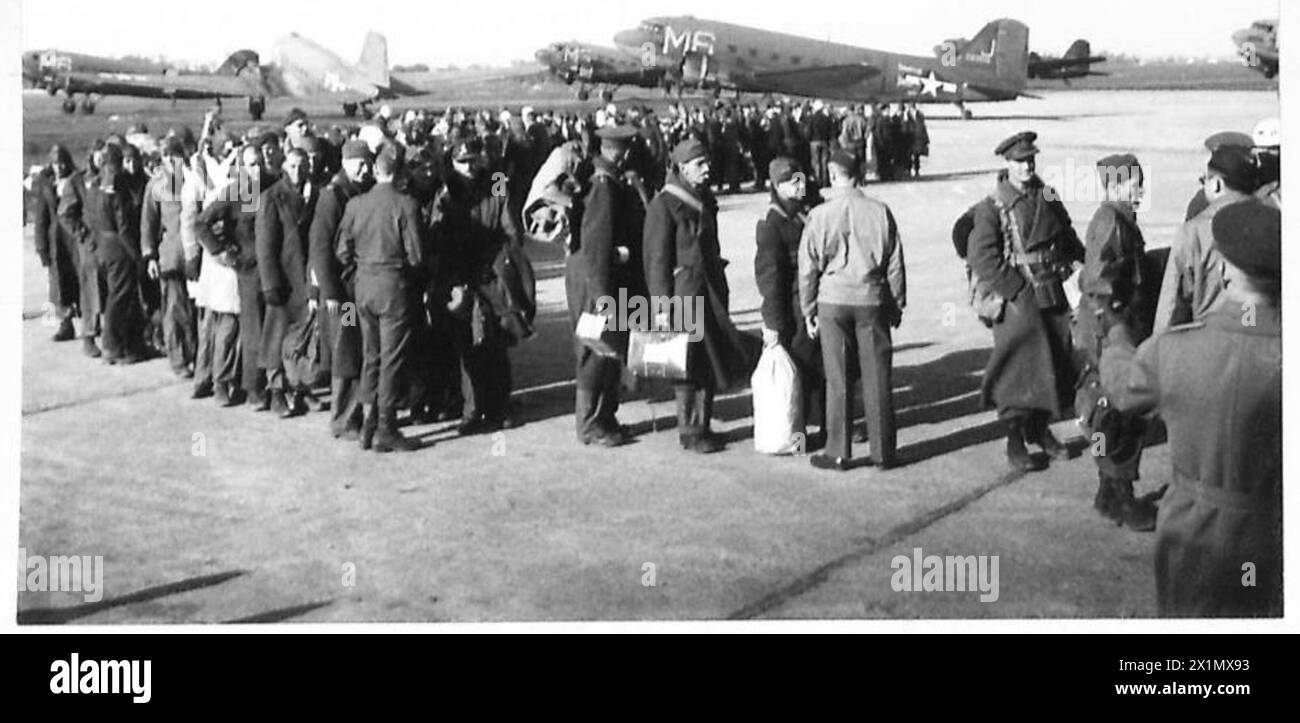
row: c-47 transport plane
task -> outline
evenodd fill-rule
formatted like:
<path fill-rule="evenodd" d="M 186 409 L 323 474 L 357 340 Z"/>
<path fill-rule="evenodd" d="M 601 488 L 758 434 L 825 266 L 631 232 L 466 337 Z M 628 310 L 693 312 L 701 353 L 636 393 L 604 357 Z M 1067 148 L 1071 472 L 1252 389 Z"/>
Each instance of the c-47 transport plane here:
<path fill-rule="evenodd" d="M 1025 95 L 1028 53 L 1028 28 L 1018 20 L 1002 19 L 989 23 L 966 44 L 952 44 L 934 57 L 904 55 L 687 16 L 647 18 L 638 28 L 619 32 L 614 39 L 621 50 L 640 57 L 643 64 L 662 67 L 669 82 L 690 89 L 733 89 L 739 92 L 776 93 L 858 102 L 915 101 L 919 103 L 954 103 L 967 113 L 965 103 L 1009 100 Z"/>

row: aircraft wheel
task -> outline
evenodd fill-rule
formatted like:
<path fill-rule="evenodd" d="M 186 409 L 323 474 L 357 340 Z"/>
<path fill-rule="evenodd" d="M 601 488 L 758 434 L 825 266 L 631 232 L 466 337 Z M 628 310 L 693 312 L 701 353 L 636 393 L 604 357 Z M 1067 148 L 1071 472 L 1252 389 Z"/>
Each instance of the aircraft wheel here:
<path fill-rule="evenodd" d="M 253 121 L 260 121 L 264 115 L 266 107 L 265 99 L 261 97 L 250 97 L 248 101 L 248 110 L 250 117 Z"/>
<path fill-rule="evenodd" d="M 973 112 L 967 109 L 963 111 L 962 116 L 964 120 L 968 120 L 973 119 Z"/>
<path fill-rule="evenodd" d="M 75 100 L 71 99 L 65 99 L 62 103 L 62 108 L 63 112 L 67 114 L 71 114 L 75 112 L 77 107 Z"/>
<path fill-rule="evenodd" d="M 600 92 L 600 97 L 602 102 L 607 103 L 612 102 L 614 94 L 614 91 L 609 89 L 605 89 Z"/>
<path fill-rule="evenodd" d="M 80 108 L 81 112 L 86 115 L 93 114 L 95 109 L 95 103 L 88 98 L 81 100 Z"/>
<path fill-rule="evenodd" d="M 342 110 L 345 117 L 352 118 L 356 116 L 357 110 L 357 103 L 345 102 L 342 106 Z"/>
<path fill-rule="evenodd" d="M 375 111 L 368 106 L 363 106 L 360 110 L 363 119 L 367 120 L 371 120 L 375 115 Z"/>
<path fill-rule="evenodd" d="M 586 101 L 589 99 L 590 95 L 589 91 L 585 89 L 580 89 L 577 93 L 577 99 L 581 101 Z"/>

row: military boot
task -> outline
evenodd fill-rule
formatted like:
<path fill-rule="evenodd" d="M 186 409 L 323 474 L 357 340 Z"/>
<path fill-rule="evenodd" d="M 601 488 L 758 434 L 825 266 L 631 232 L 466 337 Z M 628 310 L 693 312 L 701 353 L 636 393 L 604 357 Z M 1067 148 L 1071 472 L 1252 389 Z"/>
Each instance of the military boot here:
<path fill-rule="evenodd" d="M 1121 524 L 1115 509 L 1115 489 L 1113 481 L 1103 474 L 1099 474 L 1099 485 L 1094 498 L 1094 507 L 1102 516 Z"/>
<path fill-rule="evenodd" d="M 1013 417 L 1006 420 L 1007 431 L 1006 455 L 1011 468 L 1024 472 L 1040 470 L 1044 467 L 1028 453 L 1025 443 L 1025 419 L 1018 417 Z"/>
<path fill-rule="evenodd" d="M 75 336 L 75 330 L 71 318 L 67 317 L 63 317 L 56 332 L 51 339 L 56 342 L 60 342 L 72 340 Z"/>
<path fill-rule="evenodd" d="M 377 431 L 373 439 L 373 450 L 382 453 L 393 451 L 413 451 L 420 448 L 420 443 L 416 440 L 405 437 L 396 424 L 395 418 L 391 415 L 384 415 L 379 421 Z"/>
<path fill-rule="evenodd" d="M 1067 446 L 1056 438 L 1049 427 L 1045 423 L 1039 433 L 1037 443 L 1046 454 L 1053 459 L 1058 460 L 1065 460 L 1069 458 L 1069 450 Z"/>
<path fill-rule="evenodd" d="M 1140 500 L 1135 499 L 1133 491 L 1133 482 L 1129 480 L 1114 480 L 1114 509 L 1116 513 L 1116 521 L 1134 531 L 1143 532 L 1154 531 L 1156 526 L 1157 507 L 1153 499 L 1146 497 Z"/>

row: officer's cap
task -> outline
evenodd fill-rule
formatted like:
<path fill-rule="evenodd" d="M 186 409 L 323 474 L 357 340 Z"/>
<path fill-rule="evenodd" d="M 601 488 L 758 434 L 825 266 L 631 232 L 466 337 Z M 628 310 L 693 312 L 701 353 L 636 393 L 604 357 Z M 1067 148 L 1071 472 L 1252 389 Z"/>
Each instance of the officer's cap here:
<path fill-rule="evenodd" d="M 601 139 L 603 145 L 611 145 L 621 147 L 625 146 L 629 143 L 630 139 L 637 135 L 637 129 L 629 125 L 612 125 L 600 128 L 596 131 L 596 135 Z"/>
<path fill-rule="evenodd" d="M 1223 146 L 1234 146 L 1244 148 L 1251 148 L 1254 144 L 1253 139 L 1247 134 L 1235 131 L 1222 131 L 1213 134 L 1206 138 L 1204 142 L 1206 149 L 1212 152 Z"/>
<path fill-rule="evenodd" d="M 696 159 L 707 155 L 707 150 L 703 143 L 697 138 L 691 137 L 679 143 L 673 150 L 671 155 L 672 161 L 679 166 Z"/>
<path fill-rule="evenodd" d="M 1001 142 L 995 149 L 995 154 L 1010 160 L 1025 160 L 1038 154 L 1039 150 L 1034 144 L 1038 136 L 1034 131 L 1024 131 L 1008 138 Z"/>
<path fill-rule="evenodd" d="M 1212 227 L 1215 246 L 1227 261 L 1251 276 L 1264 279 L 1281 279 L 1281 214 L 1280 209 L 1252 198 L 1228 205 L 1217 212 L 1212 221 Z"/>

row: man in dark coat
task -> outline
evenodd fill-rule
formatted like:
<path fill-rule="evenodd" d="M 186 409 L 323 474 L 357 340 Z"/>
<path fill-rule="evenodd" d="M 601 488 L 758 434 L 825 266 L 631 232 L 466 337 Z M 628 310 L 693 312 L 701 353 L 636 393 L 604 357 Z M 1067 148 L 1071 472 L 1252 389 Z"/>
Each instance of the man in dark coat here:
<path fill-rule="evenodd" d="M 505 273 L 523 263 L 518 226 L 510 215 L 506 190 L 490 176 L 482 144 L 475 139 L 459 143 L 452 153 L 453 171 L 436 205 L 438 217 L 434 224 L 442 287 L 450 290 L 447 304 L 455 319 L 455 342 L 469 380 L 469 395 L 459 432 L 466 435 L 515 427 L 509 413 L 512 381 L 508 348 L 520 338 L 503 326 L 519 305 L 532 302 L 511 295 Z"/>
<path fill-rule="evenodd" d="M 294 148 L 285 158 L 280 179 L 262 192 L 259 199 L 255 231 L 257 266 L 266 307 L 260 346 L 261 363 L 266 372 L 273 411 L 286 418 L 305 412 L 305 396 L 308 391 L 299 383 L 291 384 L 286 377 L 282 346 L 291 329 L 299 329 L 314 310 L 315 300 L 311 295 L 308 281 L 307 258 L 308 234 L 316 202 L 314 189 L 308 186 L 310 167 L 307 152 Z"/>
<path fill-rule="evenodd" d="M 1036 133 L 1023 132 L 1003 141 L 994 152 L 1004 158 L 1007 166 L 991 196 L 976 207 L 974 228 L 969 240 L 968 258 L 973 274 L 1004 300 L 1003 310 L 993 324 L 994 348 L 982 379 L 983 404 L 996 408 L 1007 429 L 1007 457 L 1012 466 L 1024 471 L 1041 468 L 1041 461 L 1030 456 L 1024 444 L 1039 444 L 1050 457 L 1065 459 L 1069 451 L 1050 433 L 1049 422 L 1072 411 L 1076 373 L 1070 338 L 1070 307 L 1061 283 L 1072 273 L 1074 263 L 1083 262 L 1084 250 L 1056 191 L 1045 186 L 1036 174 Z"/>
<path fill-rule="evenodd" d="M 106 290 L 103 314 L 103 354 L 105 362 L 111 364 L 131 364 L 147 359 L 143 347 L 144 317 L 140 299 L 139 276 L 142 260 L 138 232 L 138 209 L 134 209 L 129 188 L 123 175 L 122 154 L 119 146 L 107 144 L 100 162 L 100 174 L 86 191 L 86 221 L 97 262 L 105 280 Z"/>
<path fill-rule="evenodd" d="M 322 342 L 330 351 L 331 399 L 331 432 L 336 439 L 359 440 L 364 419 L 358 390 L 361 374 L 362 342 L 355 300 L 355 266 L 343 269 L 335 254 L 338 228 L 349 201 L 369 189 L 373 157 L 365 141 L 353 140 L 345 144 L 342 150 L 342 168 L 321 191 L 309 231 L 309 263 L 324 310 L 318 309 Z"/>
<path fill-rule="evenodd" d="M 1149 336 L 1149 324 L 1141 316 L 1148 281 L 1143 277 L 1145 244 L 1136 220 L 1136 206 L 1143 196 L 1144 181 L 1142 168 L 1132 154 L 1115 154 L 1099 160 L 1097 167 L 1104 199 L 1087 228 L 1084 266 L 1079 279 L 1081 297 L 1073 328 L 1073 341 L 1080 360 L 1082 390 L 1099 383 L 1100 355 L 1110 319 L 1122 319 L 1136 344 Z M 1099 474 L 1099 485 L 1093 504 L 1103 516 L 1137 531 L 1154 530 L 1156 511 L 1153 501 L 1134 499 L 1133 484 L 1137 478 L 1146 423 L 1137 415 L 1123 414 L 1093 402 L 1091 407 L 1077 410 L 1093 435 L 1101 435 L 1102 448 L 1092 450 Z M 1083 406 L 1089 403 L 1088 394 L 1079 396 Z"/>
<path fill-rule="evenodd" d="M 583 205 L 578 248 L 567 257 L 565 284 L 571 320 L 576 329 L 583 314 L 597 314 L 606 318 L 605 330 L 596 341 L 575 338 L 576 365 L 575 426 L 580 442 L 610 447 L 619 446 L 631 440 L 616 418 L 624 362 L 627 350 L 629 309 L 620 300 L 646 297 L 641 265 L 644 212 L 640 193 L 625 180 L 622 167 L 637 129 L 630 126 L 611 126 L 596 131 L 601 140 L 601 153 L 592 161 L 594 166 Z"/>
<path fill-rule="evenodd" d="M 1204 318 L 1154 335 L 1134 350 L 1134 341 L 1122 321 L 1111 326 L 1101 364 L 1103 383 L 1117 409 L 1130 413 L 1158 412 L 1167 425 L 1173 481 L 1172 489 L 1160 505 L 1156 536 L 1155 565 L 1157 613 L 1164 616 L 1217 617 L 1281 616 L 1282 612 L 1282 454 L 1281 213 L 1275 208 L 1251 198 L 1228 205 L 1212 218 L 1213 233 L 1229 280 L 1220 303 Z"/>
<path fill-rule="evenodd" d="M 343 269 L 356 264 L 356 295 L 361 325 L 364 353 L 360 392 L 366 411 L 360 438 L 360 447 L 381 452 L 418 450 L 419 443 L 402 435 L 395 421 L 403 395 L 401 387 L 411 349 L 412 289 L 427 262 L 428 250 L 417 200 L 395 189 L 394 182 L 404 160 L 395 146 L 384 144 L 375 158 L 375 187 L 348 203 L 338 229 L 336 254 Z"/>
<path fill-rule="evenodd" d="M 36 251 L 43 267 L 47 269 L 49 288 L 49 303 L 58 322 L 58 328 L 54 336 L 55 341 L 69 341 L 76 336 L 72 320 L 77 316 L 80 298 L 79 275 L 79 241 L 86 232 L 84 221 L 84 180 L 73 164 L 70 152 L 63 145 L 54 145 L 50 151 L 50 165 L 35 178 L 32 193 L 35 208 L 34 231 Z M 88 335 L 84 342 L 88 350 L 96 345 Z"/>
<path fill-rule="evenodd" d="M 779 157 L 770 162 L 768 172 L 773 184 L 768 214 L 756 224 L 755 281 L 762 299 L 763 339 L 765 346 L 780 344 L 791 356 L 799 370 L 803 404 L 802 417 L 806 426 L 824 427 L 825 384 L 820 344 L 809 337 L 801 308 L 798 287 L 798 255 L 801 237 L 807 218 L 808 178 L 795 160 L 788 157 Z"/>
<path fill-rule="evenodd" d="M 744 383 L 752 369 L 749 356 L 729 317 L 729 289 L 717 234 L 717 202 L 708 189 L 710 168 L 707 150 L 699 140 L 689 138 L 677 145 L 671 156 L 676 168 L 647 210 L 643 239 L 646 276 L 652 300 L 666 303 L 672 311 L 656 311 L 655 327 L 680 332 L 695 332 L 687 350 L 687 379 L 675 384 L 679 439 L 682 448 L 699 453 L 719 452 L 725 445 L 710 429 L 714 393 Z M 685 320 L 694 320 L 694 329 L 686 328 Z"/>

